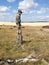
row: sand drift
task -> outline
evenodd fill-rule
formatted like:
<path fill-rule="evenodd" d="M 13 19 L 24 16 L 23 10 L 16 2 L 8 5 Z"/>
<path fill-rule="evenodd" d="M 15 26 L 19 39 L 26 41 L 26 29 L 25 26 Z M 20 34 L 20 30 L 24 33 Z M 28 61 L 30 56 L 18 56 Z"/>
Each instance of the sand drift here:
<path fill-rule="evenodd" d="M 49 22 L 36 22 L 32 23 L 21 23 L 23 27 L 24 26 L 49 26 Z M 16 23 L 14 22 L 0 22 L 0 25 L 9 25 L 16 26 Z"/>

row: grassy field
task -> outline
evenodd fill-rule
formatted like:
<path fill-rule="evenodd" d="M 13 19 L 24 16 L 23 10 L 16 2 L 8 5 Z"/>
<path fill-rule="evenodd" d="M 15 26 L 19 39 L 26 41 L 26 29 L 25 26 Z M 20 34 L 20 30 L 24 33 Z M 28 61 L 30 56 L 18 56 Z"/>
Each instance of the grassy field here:
<path fill-rule="evenodd" d="M 17 27 L 14 26 L 5 26 L 5 25 L 0 26 L 0 58 L 4 58 L 7 59 L 7 58 L 12 58 L 12 59 L 19 59 L 19 58 L 24 58 L 26 57 L 32 53 L 32 56 L 35 57 L 37 56 L 40 55 L 40 57 L 37 58 L 43 58 L 46 59 L 49 62 L 49 29 L 48 28 L 42 28 L 42 27 L 22 27 L 22 33 L 23 33 L 23 44 L 22 44 L 22 47 L 21 46 L 19 46 L 19 44 L 17 44 Z M 17 65 L 46 65 L 43 63 L 41 61 L 36 63 L 33 62 L 27 62 L 27 63 L 19 63 Z M 22 48 L 23 47 L 23 48 Z"/>

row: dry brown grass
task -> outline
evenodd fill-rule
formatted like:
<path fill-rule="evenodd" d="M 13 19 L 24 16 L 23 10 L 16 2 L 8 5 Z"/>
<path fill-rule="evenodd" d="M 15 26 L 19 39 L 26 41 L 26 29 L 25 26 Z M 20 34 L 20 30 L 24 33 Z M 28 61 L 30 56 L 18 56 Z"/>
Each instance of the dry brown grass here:
<path fill-rule="evenodd" d="M 1 54 L 0 52 L 0 58 L 11 58 L 15 59 L 16 58 L 20 58 L 25 57 L 32 53 L 33 53 L 33 57 L 34 56 L 34 52 L 35 52 L 35 56 L 37 56 L 41 54 L 42 55 L 38 58 L 44 58 L 49 61 L 48 56 L 49 58 L 49 29 L 47 29 L 40 27 L 27 27 L 29 26 L 25 27 L 22 27 L 23 38 L 23 42 L 24 41 L 22 45 L 24 48 L 23 50 L 20 46 L 19 48 L 18 45 L 16 41 L 17 41 L 17 27 L 13 26 L 8 26 L 2 25 L 4 26 L 0 26 L 0 50 Z"/>

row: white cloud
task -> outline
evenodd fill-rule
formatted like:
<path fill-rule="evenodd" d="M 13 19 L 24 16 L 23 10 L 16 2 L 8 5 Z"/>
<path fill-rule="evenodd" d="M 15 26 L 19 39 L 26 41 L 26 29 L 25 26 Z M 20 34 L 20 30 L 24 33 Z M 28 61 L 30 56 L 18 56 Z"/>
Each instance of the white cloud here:
<path fill-rule="evenodd" d="M 30 10 L 29 13 L 32 14 L 44 14 L 48 12 L 49 12 L 49 8 L 40 8 L 40 10 Z"/>
<path fill-rule="evenodd" d="M 49 16 L 39 16 L 35 17 L 35 20 L 42 21 L 49 21 Z"/>
<path fill-rule="evenodd" d="M 19 5 L 18 9 L 23 9 L 24 10 L 32 8 L 38 6 L 38 3 L 34 2 L 34 0 L 24 0 L 20 2 Z"/>
<path fill-rule="evenodd" d="M 43 20 L 48 20 L 49 18 L 49 16 L 44 16 L 40 18 Z"/>
<path fill-rule="evenodd" d="M 32 14 L 36 13 L 36 10 L 34 10 L 32 11 L 31 9 L 30 14 Z"/>
<path fill-rule="evenodd" d="M 9 2 L 14 2 L 16 0 L 6 0 Z"/>
<path fill-rule="evenodd" d="M 36 12 L 39 14 L 41 14 L 46 13 L 49 9 L 49 8 L 42 8 L 38 11 Z"/>
<path fill-rule="evenodd" d="M 0 12 L 0 21 L 9 21 L 10 15 L 10 13 L 8 12 Z"/>
<path fill-rule="evenodd" d="M 11 14 L 9 12 L 5 13 L 7 12 L 0 12 L 0 16 L 4 16 L 8 15 L 7 16 Z"/>
<path fill-rule="evenodd" d="M 15 16 L 14 16 L 17 11 L 15 10 L 11 10 L 11 7 L 1 6 L 0 7 L 0 21 L 15 21 Z"/>
<path fill-rule="evenodd" d="M 17 10 L 14 10 L 11 12 L 16 13 L 17 13 Z"/>
<path fill-rule="evenodd" d="M 28 21 L 49 21 L 49 18 L 46 16 L 32 16 L 31 18 L 30 16 L 28 20 L 26 19 Z"/>
<path fill-rule="evenodd" d="M 12 13 L 9 12 L 11 11 L 7 11 L 1 12 L 0 10 L 0 21 L 7 21 L 5 22 L 9 21 L 8 22 L 12 21 L 16 21 L 15 20 L 16 15 L 15 17 L 16 13 L 15 15 L 16 11 L 17 10 L 13 10 L 10 12 L 14 12 Z"/>
<path fill-rule="evenodd" d="M 7 21 L 8 20 L 10 16 L 10 11 L 9 13 L 10 7 L 4 6 L 0 6 L 0 21 L 5 21 L 6 20 Z M 8 18 L 8 16 L 9 16 L 9 17 Z"/>
<path fill-rule="evenodd" d="M 0 12 L 4 12 L 8 10 L 9 10 L 9 8 L 5 6 L 0 6 Z"/>

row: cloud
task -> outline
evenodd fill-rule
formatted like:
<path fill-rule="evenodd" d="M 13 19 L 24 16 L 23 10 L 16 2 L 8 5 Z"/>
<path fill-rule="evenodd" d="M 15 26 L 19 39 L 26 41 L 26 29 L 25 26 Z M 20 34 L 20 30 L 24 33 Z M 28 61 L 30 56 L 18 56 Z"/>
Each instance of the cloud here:
<path fill-rule="evenodd" d="M 7 7 L 8 6 L 0 6 L 0 21 L 15 21 L 15 15 L 17 14 L 14 14 L 18 11 L 16 9 L 12 10 L 14 9 L 11 10 L 11 6 Z"/>
<path fill-rule="evenodd" d="M 11 10 L 13 11 L 10 10 L 8 11 L 2 11 L 4 12 L 0 11 L 0 21 L 5 21 L 3 22 L 7 21 L 5 22 L 9 21 L 7 22 L 14 21 L 15 21 L 16 13 L 15 15 L 16 11 L 17 10 Z"/>
<path fill-rule="evenodd" d="M 39 14 L 41 14 L 46 13 L 49 9 L 49 8 L 42 8 L 38 11 L 36 12 Z"/>
<path fill-rule="evenodd" d="M 44 16 L 40 17 L 42 20 L 48 20 L 49 18 L 49 16 Z"/>
<path fill-rule="evenodd" d="M 11 14 L 8 12 L 0 12 L 0 16 L 6 16 L 7 14 L 7 16 Z"/>
<path fill-rule="evenodd" d="M 32 14 L 36 13 L 36 10 L 33 10 L 32 12 L 32 10 L 28 13 Z"/>
<path fill-rule="evenodd" d="M 49 12 L 49 8 L 40 8 L 40 10 L 30 10 L 29 13 L 32 14 L 44 14 L 48 12 Z"/>
<path fill-rule="evenodd" d="M 10 12 L 8 11 L 10 11 L 10 7 L 4 6 L 0 6 L 0 21 L 5 21 L 6 20 L 7 21 L 8 20 L 10 16 Z"/>
<path fill-rule="evenodd" d="M 49 21 L 49 16 L 38 16 L 36 17 L 31 17 L 36 21 Z"/>
<path fill-rule="evenodd" d="M 16 13 L 17 13 L 17 10 L 14 10 L 11 12 Z"/>
<path fill-rule="evenodd" d="M 18 9 L 23 9 L 24 10 L 32 8 L 38 6 L 38 3 L 34 2 L 34 0 L 24 0 L 20 2 L 19 5 Z"/>
<path fill-rule="evenodd" d="M 0 6 L 0 12 L 4 12 L 8 10 L 9 10 L 9 8 L 5 6 Z"/>
<path fill-rule="evenodd" d="M 14 2 L 16 0 L 6 0 L 9 2 Z"/>
<path fill-rule="evenodd" d="M 0 21 L 9 21 L 10 15 L 10 13 L 8 12 L 0 12 Z"/>

